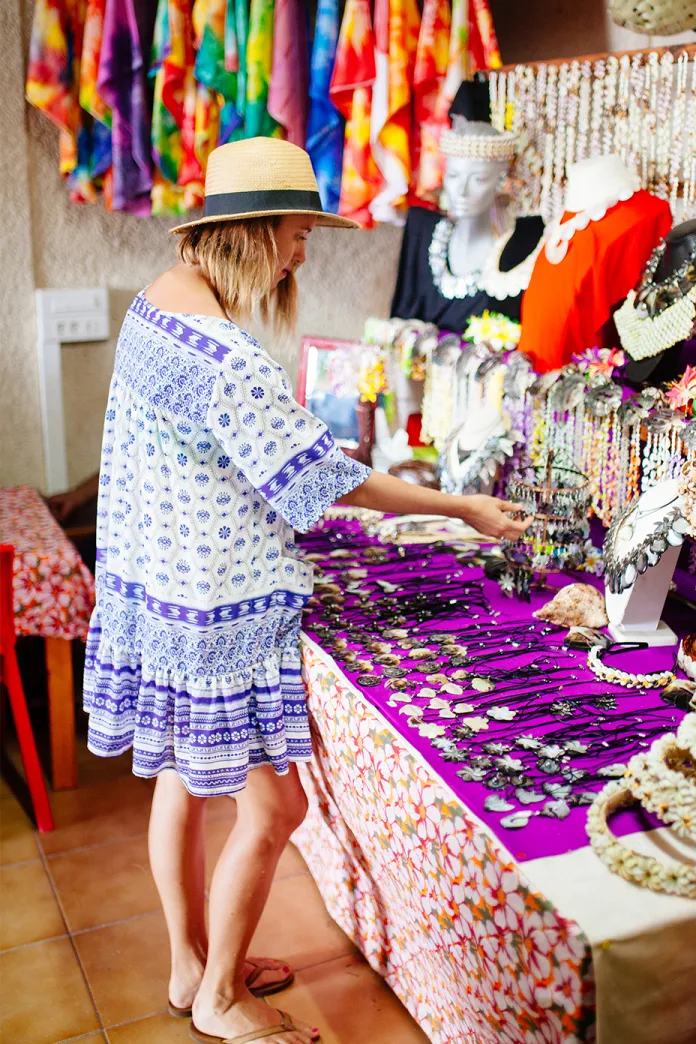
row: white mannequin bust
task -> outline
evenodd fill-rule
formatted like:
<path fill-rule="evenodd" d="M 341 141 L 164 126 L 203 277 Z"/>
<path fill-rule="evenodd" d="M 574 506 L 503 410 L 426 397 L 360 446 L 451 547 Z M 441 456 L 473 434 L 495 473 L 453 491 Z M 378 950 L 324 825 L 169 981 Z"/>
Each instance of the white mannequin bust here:
<path fill-rule="evenodd" d="M 450 270 L 457 278 L 480 274 L 501 230 L 494 226 L 494 206 L 509 171 L 509 161 L 464 156 L 447 155 L 445 168 L 442 207 L 456 223 L 449 244 L 448 258 Z M 466 136 L 486 138 L 498 137 L 497 133 L 490 124 L 470 122 L 466 124 Z"/>
<path fill-rule="evenodd" d="M 565 201 L 565 210 L 573 213 L 596 209 L 610 202 L 614 203 L 627 199 L 640 188 L 640 180 L 624 163 L 618 155 L 607 154 L 591 157 L 577 162 L 568 167 Z"/>

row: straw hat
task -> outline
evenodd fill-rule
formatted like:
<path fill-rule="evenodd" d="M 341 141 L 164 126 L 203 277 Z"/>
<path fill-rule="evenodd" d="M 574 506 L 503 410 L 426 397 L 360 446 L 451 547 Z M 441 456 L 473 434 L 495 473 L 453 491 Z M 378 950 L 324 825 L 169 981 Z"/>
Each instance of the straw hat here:
<path fill-rule="evenodd" d="M 171 233 L 179 233 L 196 226 L 213 222 L 240 220 L 247 218 L 295 213 L 316 216 L 318 226 L 359 228 L 354 221 L 323 211 L 317 184 L 309 155 L 302 149 L 282 139 L 259 137 L 225 144 L 213 150 L 208 161 L 205 187 L 204 216 L 171 229 Z"/>

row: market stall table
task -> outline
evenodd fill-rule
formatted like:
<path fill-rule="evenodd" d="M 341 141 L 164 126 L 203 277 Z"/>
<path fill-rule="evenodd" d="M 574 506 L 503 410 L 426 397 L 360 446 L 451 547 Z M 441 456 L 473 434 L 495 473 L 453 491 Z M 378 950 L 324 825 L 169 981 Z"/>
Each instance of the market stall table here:
<path fill-rule="evenodd" d="M 94 599 L 93 577 L 36 490 L 28 486 L 0 490 L 0 542 L 14 546 L 14 594 L 15 628 L 18 636 L 38 636 L 44 638 L 48 684 L 50 739 L 53 785 L 55 789 L 67 789 L 77 784 L 74 690 L 71 648 L 71 639 L 85 640 Z"/>
<path fill-rule="evenodd" d="M 562 649 L 563 632 L 550 633 L 530 615 L 550 594 L 533 594 L 532 608 L 503 596 L 497 585 L 446 549 L 404 549 L 401 564 L 393 548 L 386 561 L 355 523 L 331 522 L 304 544 L 329 584 L 317 587 L 321 610 L 316 605 L 305 621 L 304 656 L 316 758 L 301 770 L 311 812 L 295 837 L 333 916 L 394 989 L 434 1044 L 563 1044 L 598 1039 L 601 1044 L 692 1044 L 696 1038 L 696 994 L 693 989 L 696 946 L 696 902 L 635 887 L 609 872 L 590 847 L 585 831 L 588 796 L 610 778 L 605 772 L 662 733 L 673 729 L 684 714 L 660 700 L 659 691 L 639 692 L 601 683 L 586 669 L 586 654 Z M 477 691 L 463 678 L 446 697 L 457 719 L 428 712 L 433 697 L 416 695 L 436 673 L 456 674 L 444 650 L 427 636 L 453 631 L 474 654 L 477 628 L 501 631 L 495 665 L 506 670 L 516 654 L 502 636 L 517 624 L 544 638 L 530 651 L 519 653 L 520 664 L 548 656 L 534 693 L 520 704 L 500 680 L 492 692 Z M 375 641 L 387 640 L 374 612 L 375 602 L 397 619 L 419 588 L 441 604 L 441 618 L 411 627 L 416 652 L 429 648 L 434 660 L 412 660 L 410 692 L 386 686 L 406 676 L 376 660 Z M 696 851 L 644 813 L 628 809 L 612 819 L 612 830 L 633 848 L 668 860 L 675 851 L 694 863 Z M 472 726 L 458 748 L 475 756 L 458 761 L 432 746 L 432 737 L 449 738 L 417 724 L 438 721 L 448 729 L 462 721 L 461 703 Z M 538 771 L 542 752 L 517 743 L 528 736 L 561 746 L 564 730 L 571 744 Z M 520 788 L 490 775 L 505 758 L 516 759 Z M 672 666 L 674 649 L 648 651 L 640 670 Z M 522 829 L 506 829 L 501 821 L 525 809 L 533 813 Z M 563 692 L 548 692 L 555 662 L 569 665 L 558 670 Z M 363 611 L 346 587 L 369 590 Z M 476 774 L 485 746 L 494 769 Z M 696 624 L 682 609 L 677 615 L 682 633 Z M 517 797 L 520 792 L 540 792 L 529 806 Z M 499 708 L 516 711 L 511 721 Z"/>

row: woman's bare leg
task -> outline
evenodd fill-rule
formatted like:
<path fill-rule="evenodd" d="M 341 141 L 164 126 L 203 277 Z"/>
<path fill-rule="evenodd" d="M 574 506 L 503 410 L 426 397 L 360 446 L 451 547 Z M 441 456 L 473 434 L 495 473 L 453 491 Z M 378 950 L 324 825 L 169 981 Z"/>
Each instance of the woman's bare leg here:
<path fill-rule="evenodd" d="M 204 829 L 206 800 L 189 794 L 176 772 L 168 769 L 158 776 L 152 804 L 149 831 L 150 864 L 163 907 L 171 945 L 171 973 L 168 999 L 178 1007 L 190 1007 L 200 984 L 207 955 L 208 943 L 205 919 L 205 872 Z"/>
<path fill-rule="evenodd" d="M 249 773 L 245 790 L 237 796 L 237 820 L 217 863 L 210 891 L 210 934 L 207 961 L 202 982 L 194 1003 L 194 1024 L 202 1032 L 223 1037 L 240 1035 L 278 1023 L 278 1017 L 270 1006 L 252 996 L 246 988 L 244 965 L 248 948 L 266 902 L 278 861 L 292 833 L 303 820 L 307 805 L 296 767 L 292 765 L 287 776 L 278 776 L 270 766 L 259 767 Z M 264 1038 L 264 1044 L 307 1044 L 311 1039 L 309 1028 L 298 1024 L 299 1033 L 274 1034 Z"/>

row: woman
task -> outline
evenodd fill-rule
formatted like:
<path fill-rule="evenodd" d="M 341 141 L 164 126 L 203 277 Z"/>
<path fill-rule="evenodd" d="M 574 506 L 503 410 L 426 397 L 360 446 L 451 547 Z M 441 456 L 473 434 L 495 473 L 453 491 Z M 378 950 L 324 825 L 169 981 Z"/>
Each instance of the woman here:
<path fill-rule="evenodd" d="M 113 757 L 132 747 L 134 773 L 157 778 L 150 824 L 150 862 L 164 910 L 171 944 L 170 1012 L 193 1017 L 191 1036 L 201 1042 L 308 1044 L 319 1033 L 270 1007 L 260 997 L 290 984 L 292 971 L 278 962 L 248 959 L 247 950 L 267 898 L 279 855 L 307 811 L 295 763 L 310 760 L 311 747 L 298 647 L 300 611 L 312 591 L 311 569 L 296 556 L 292 530 L 307 530 L 334 501 L 392 512 L 438 513 L 467 520 L 481 532 L 514 537 L 524 528 L 505 514 L 513 506 L 487 497 L 452 498 L 371 472 L 339 451 L 325 426 L 295 402 L 283 371 L 239 325 L 256 312 L 281 328 L 294 320 L 297 296 L 294 273 L 304 261 L 307 239 L 315 225 L 352 226 L 342 218 L 323 214 L 309 158 L 302 150 L 277 139 L 255 139 L 221 146 L 209 158 L 204 218 L 178 227 L 180 262 L 135 298 L 121 329 L 104 431 L 98 515 L 97 603 L 90 629 L 84 687 L 91 751 Z M 237 796 L 237 820 L 215 869 L 210 892 L 209 931 L 205 919 L 203 834 L 205 798 L 219 793 Z"/>

